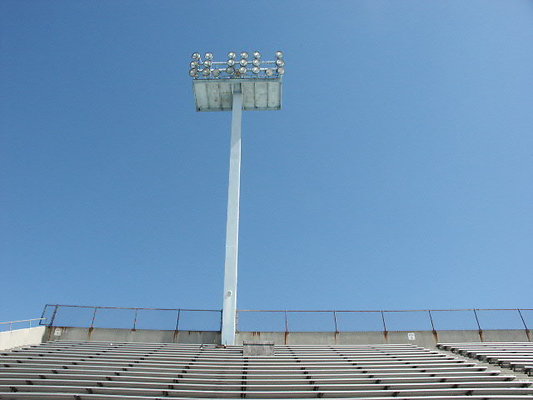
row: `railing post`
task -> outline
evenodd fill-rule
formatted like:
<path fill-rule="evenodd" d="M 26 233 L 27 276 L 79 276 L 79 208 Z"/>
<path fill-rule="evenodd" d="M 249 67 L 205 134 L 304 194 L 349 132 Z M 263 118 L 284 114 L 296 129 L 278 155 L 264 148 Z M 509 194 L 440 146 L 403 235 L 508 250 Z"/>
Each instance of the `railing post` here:
<path fill-rule="evenodd" d="M 435 328 L 434 322 L 432 316 L 431 310 L 428 310 L 428 314 L 430 319 L 432 329 L 432 333 L 436 344 L 440 341 L 439 340 L 438 334 Z"/>
<path fill-rule="evenodd" d="M 287 333 L 289 332 L 288 315 L 287 310 L 284 311 L 285 321 L 285 332 Z"/>
<path fill-rule="evenodd" d="M 335 333 L 336 333 L 340 332 L 338 331 L 338 327 L 337 318 L 336 311 L 333 311 L 334 323 L 335 329 Z"/>
<path fill-rule="evenodd" d="M 40 320 L 39 321 L 39 325 L 43 325 L 43 323 L 42 323 L 45 318 L 44 316 L 48 306 L 48 304 L 46 304 L 43 309 Z"/>
<path fill-rule="evenodd" d="M 54 321 L 55 323 L 55 318 L 58 311 L 59 305 L 55 305 L 55 307 L 51 318 L 50 325 L 48 326 L 53 326 Z"/>
<path fill-rule="evenodd" d="M 138 308 L 135 308 L 135 311 L 133 325 L 133 330 L 136 330 L 136 326 L 138 313 Z"/>
<path fill-rule="evenodd" d="M 480 335 L 480 339 L 483 343 L 483 333 L 482 329 L 480 325 L 479 319 L 477 314 L 476 309 L 473 309 L 473 311 L 476 321 L 478 327 L 479 337 Z"/>
<path fill-rule="evenodd" d="M 179 329 L 179 325 L 180 319 L 181 309 L 178 309 L 177 315 L 176 324 L 175 330 L 178 331 Z"/>
<path fill-rule="evenodd" d="M 90 329 L 93 329 L 94 328 L 94 324 L 96 315 L 98 308 L 99 307 L 94 307 L 94 309 L 91 322 Z"/>
<path fill-rule="evenodd" d="M 384 311 L 382 309 L 381 313 L 382 321 L 383 325 L 384 333 L 387 334 L 387 328 L 385 319 L 384 315 Z"/>
<path fill-rule="evenodd" d="M 528 327 L 522 314 L 520 309 L 517 309 L 518 312 L 524 326 L 525 327 L 526 335 L 528 339 L 528 341 L 531 341 L 530 331 Z"/>
<path fill-rule="evenodd" d="M 431 324 L 432 330 L 434 332 L 435 332 L 435 328 L 434 323 L 431 312 L 431 310 L 428 310 L 428 312 Z"/>
<path fill-rule="evenodd" d="M 480 324 L 476 310 L 477 309 L 473 309 L 473 311 L 475 318 L 478 328 L 479 331 L 481 331 L 481 327 Z"/>
<path fill-rule="evenodd" d="M 528 329 L 528 327 L 525 321 L 525 319 L 524 319 L 520 309 L 517 309 L 518 312 L 524 326 L 527 331 Z"/>

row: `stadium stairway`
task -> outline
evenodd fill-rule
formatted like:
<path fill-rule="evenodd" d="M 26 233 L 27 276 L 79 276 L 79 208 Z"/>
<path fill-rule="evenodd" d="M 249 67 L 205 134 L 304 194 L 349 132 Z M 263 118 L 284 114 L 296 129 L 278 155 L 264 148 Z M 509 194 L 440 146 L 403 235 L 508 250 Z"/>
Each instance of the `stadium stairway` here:
<path fill-rule="evenodd" d="M 529 342 L 480 342 L 476 343 L 441 343 L 437 345 L 438 348 L 449 351 L 469 357 L 507 368 L 533 376 L 533 343 Z"/>
<path fill-rule="evenodd" d="M 161 343 L 53 341 L 0 353 L 0 400 L 38 399 L 101 400 L 121 399 L 132 400 L 220 398 L 231 399 L 288 399 L 343 398 L 383 400 L 402 399 L 437 400 L 460 399 L 533 399 L 532 380 L 521 379 L 451 355 L 409 344 L 367 345 L 298 345 L 276 346 L 274 356 L 243 356 L 243 346 L 190 345 Z"/>

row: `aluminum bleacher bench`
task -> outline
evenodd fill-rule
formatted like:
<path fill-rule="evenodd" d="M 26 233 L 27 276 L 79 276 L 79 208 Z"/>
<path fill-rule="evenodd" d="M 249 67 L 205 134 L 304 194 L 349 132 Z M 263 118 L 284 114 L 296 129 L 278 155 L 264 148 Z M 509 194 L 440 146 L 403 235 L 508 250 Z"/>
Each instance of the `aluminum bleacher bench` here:
<path fill-rule="evenodd" d="M 489 362 L 490 363 L 503 366 L 518 371 L 527 373 L 531 375 L 532 373 L 531 365 L 533 365 L 533 343 L 527 342 L 474 342 L 472 343 L 441 343 L 436 346 L 442 349 L 447 350 L 473 358 Z"/>
<path fill-rule="evenodd" d="M 518 379 L 514 376 L 443 353 L 412 345 L 276 346 L 274 356 L 243 356 L 242 346 L 219 347 L 212 345 L 186 345 L 155 343 L 56 341 L 7 352 L 0 353 L 0 400 L 48 399 L 99 400 L 123 399 L 127 400 L 184 399 L 243 399 L 305 399 L 328 398 L 388 400 L 397 399 L 443 400 L 454 399 L 533 399 L 532 382 Z"/>

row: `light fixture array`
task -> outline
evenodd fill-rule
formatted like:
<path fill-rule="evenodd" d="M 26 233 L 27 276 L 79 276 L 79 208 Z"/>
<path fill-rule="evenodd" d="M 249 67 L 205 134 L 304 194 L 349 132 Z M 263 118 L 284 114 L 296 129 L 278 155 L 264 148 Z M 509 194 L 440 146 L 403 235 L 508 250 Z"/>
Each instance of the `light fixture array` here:
<path fill-rule="evenodd" d="M 251 58 L 248 52 L 244 51 L 240 53 L 240 59 L 237 58 L 237 52 L 228 52 L 228 60 L 225 62 L 219 62 L 213 61 L 213 54 L 209 52 L 205 54 L 203 60 L 200 53 L 196 52 L 192 54 L 192 60 L 190 63 L 189 75 L 195 79 L 217 79 L 240 78 L 280 78 L 285 72 L 285 64 L 283 52 L 278 50 L 275 54 L 276 61 L 265 61 L 261 59 L 261 52 L 254 51 Z"/>

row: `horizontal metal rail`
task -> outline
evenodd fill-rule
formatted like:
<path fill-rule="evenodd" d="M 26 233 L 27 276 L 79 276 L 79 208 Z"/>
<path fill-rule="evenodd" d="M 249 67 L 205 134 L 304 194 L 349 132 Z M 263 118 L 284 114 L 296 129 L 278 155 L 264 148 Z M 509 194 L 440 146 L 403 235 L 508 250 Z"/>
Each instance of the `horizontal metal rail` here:
<path fill-rule="evenodd" d="M 0 325 L 8 325 L 9 327 L 9 331 L 13 330 L 13 325 L 27 323 L 31 329 L 32 325 L 32 322 L 37 321 L 39 321 L 38 325 L 42 325 L 42 322 L 46 320 L 46 318 L 42 317 L 38 318 L 36 318 L 20 320 L 8 321 L 4 322 L 0 322 Z"/>
<path fill-rule="evenodd" d="M 95 306 L 73 305 L 49 304 L 45 305 L 45 307 L 83 308 L 94 309 L 94 308 L 101 309 L 107 309 L 130 310 L 142 310 L 165 311 L 176 311 L 180 310 L 184 311 L 215 312 L 213 311 L 219 312 L 222 310 L 218 309 L 196 309 L 174 308 L 157 308 L 135 307 L 126 307 L 104 306 Z"/>
<path fill-rule="evenodd" d="M 10 324 L 26 322 L 39 321 L 46 319 L 47 318 L 32 318 L 34 319 L 16 320 L 12 321 L 0 322 L 0 324 Z"/>
<path fill-rule="evenodd" d="M 413 312 L 444 312 L 467 311 L 517 311 L 517 308 L 465 308 L 463 309 L 434 309 L 390 310 L 321 310 L 265 310 L 243 309 L 238 312 L 270 312 L 283 313 L 287 312 L 298 313 L 335 313 L 333 312 L 342 313 L 378 313 L 385 312 L 390 313 Z M 520 308 L 521 311 L 533 311 L 533 308 Z"/>

